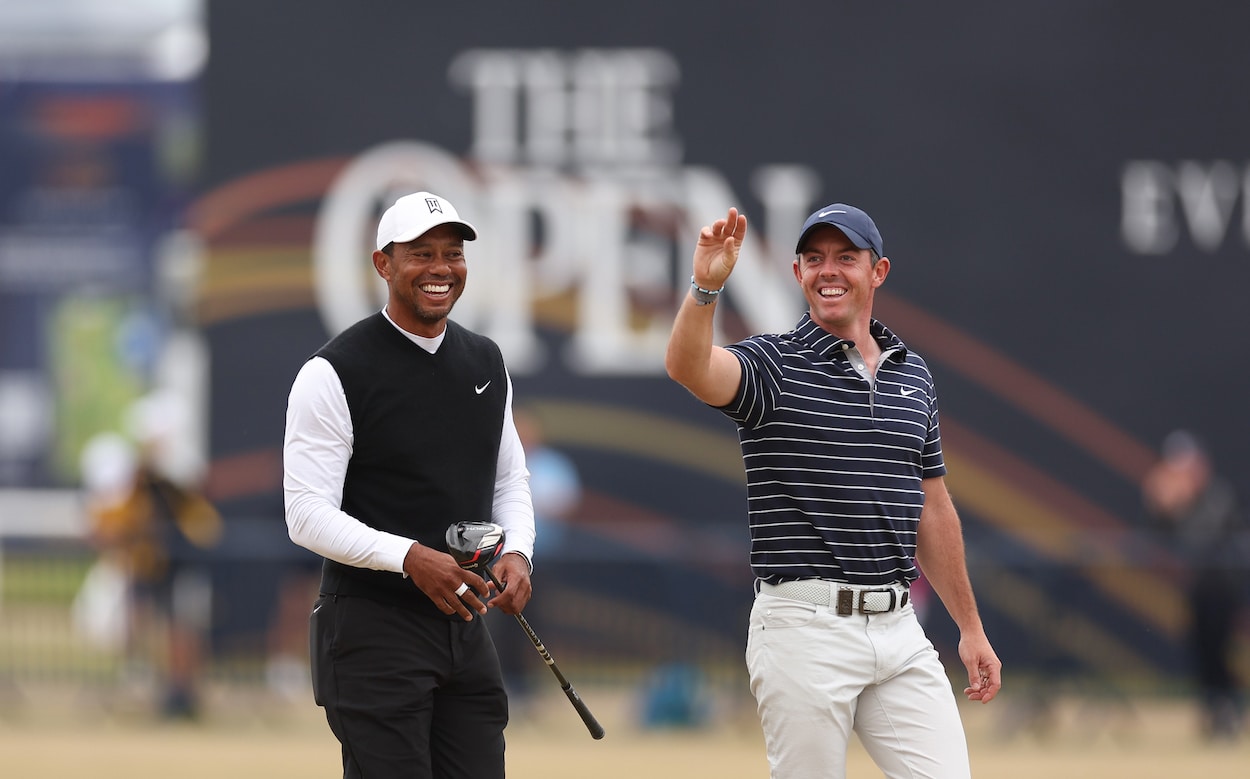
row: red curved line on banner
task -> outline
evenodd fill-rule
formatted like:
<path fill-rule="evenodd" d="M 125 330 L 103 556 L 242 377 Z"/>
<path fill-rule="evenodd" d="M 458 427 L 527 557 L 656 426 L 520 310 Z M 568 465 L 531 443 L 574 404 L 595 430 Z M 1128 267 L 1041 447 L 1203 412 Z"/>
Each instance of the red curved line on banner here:
<path fill-rule="evenodd" d="M 1118 535 L 1128 529 L 1128 524 L 1122 519 L 1100 507 L 1051 474 L 1032 465 L 1024 459 L 971 429 L 953 418 L 944 414 L 941 421 L 943 449 L 960 452 L 1005 482 L 1014 485 L 1053 510 L 1075 530 L 1107 533 L 1102 540 L 1118 539 Z"/>
<path fill-rule="evenodd" d="M 267 447 L 228 455 L 220 455 L 211 462 L 205 485 L 205 494 L 212 501 L 220 502 L 266 494 L 281 490 L 283 474 L 282 451 L 277 447 Z"/>
<path fill-rule="evenodd" d="M 265 210 L 305 200 L 320 200 L 333 180 L 349 161 L 345 156 L 294 163 L 266 169 L 232 180 L 210 191 L 196 200 L 190 208 L 188 216 L 190 226 L 206 240 L 211 241 L 230 228 Z"/>
<path fill-rule="evenodd" d="M 880 318 L 898 332 L 907 334 L 905 340 L 923 354 L 954 367 L 964 375 L 991 390 L 1012 405 L 1046 424 L 1061 435 L 1089 452 L 1114 470 L 1135 483 L 1139 482 L 1156 458 L 1154 451 L 1061 390 L 990 347 L 966 334 L 957 328 L 901 299 L 878 290 L 874 303 Z"/>

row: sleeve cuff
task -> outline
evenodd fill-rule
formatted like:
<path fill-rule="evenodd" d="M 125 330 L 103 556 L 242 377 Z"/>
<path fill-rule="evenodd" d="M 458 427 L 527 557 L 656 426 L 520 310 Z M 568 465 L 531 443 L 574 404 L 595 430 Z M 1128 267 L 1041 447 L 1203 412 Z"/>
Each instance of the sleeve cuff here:
<path fill-rule="evenodd" d="M 515 554 L 521 556 L 526 562 L 529 568 L 529 572 L 533 574 L 533 564 L 531 558 L 523 552 L 516 549 L 507 550 L 502 554 Z"/>
<path fill-rule="evenodd" d="M 413 540 L 390 534 L 383 534 L 377 549 L 377 555 L 378 569 L 402 574 L 406 576 L 403 565 L 409 550 L 415 542 Z"/>

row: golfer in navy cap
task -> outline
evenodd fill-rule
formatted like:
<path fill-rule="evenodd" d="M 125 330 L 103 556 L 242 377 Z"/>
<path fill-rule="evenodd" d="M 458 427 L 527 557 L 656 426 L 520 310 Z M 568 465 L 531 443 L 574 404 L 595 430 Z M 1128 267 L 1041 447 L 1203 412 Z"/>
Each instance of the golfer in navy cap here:
<path fill-rule="evenodd" d="M 764 733 L 772 779 L 844 776 L 848 743 L 853 731 L 887 778 L 969 778 L 968 752 L 956 700 L 939 657 L 916 618 L 910 587 L 923 572 L 960 630 L 959 656 L 967 671 L 966 697 L 987 703 L 999 692 L 1001 665 L 984 632 L 967 572 L 959 517 L 947 492 L 934 381 L 923 359 L 872 314 L 875 293 L 891 269 L 877 224 L 860 208 L 836 202 L 812 212 L 799 235 L 792 271 L 808 306 L 791 332 L 754 336 L 724 348 L 713 344 L 713 317 L 747 230 L 747 219 L 735 209 L 701 230 L 694 255 L 690 290 L 677 315 L 666 356 L 668 375 L 737 424 L 747 479 L 751 566 L 758 580 L 747 641 L 747 663 Z"/>

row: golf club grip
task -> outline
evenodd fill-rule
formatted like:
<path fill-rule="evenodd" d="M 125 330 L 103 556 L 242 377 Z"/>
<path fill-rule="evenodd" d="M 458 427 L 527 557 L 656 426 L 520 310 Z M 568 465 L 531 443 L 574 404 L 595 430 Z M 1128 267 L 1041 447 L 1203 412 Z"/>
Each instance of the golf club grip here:
<path fill-rule="evenodd" d="M 521 613 L 513 615 L 525 631 L 534 646 L 558 680 L 562 689 L 581 718 L 594 739 L 602 739 L 606 733 L 594 716 L 568 680 L 563 675 L 543 643 Z"/>
<path fill-rule="evenodd" d="M 568 680 L 564 676 L 541 640 L 522 614 L 518 612 L 514 616 L 529 638 L 535 648 L 556 677 L 566 695 L 595 740 L 604 739 L 605 731 Z M 504 586 L 488 566 L 485 570 L 488 577 L 500 592 L 504 591 Z"/>
<path fill-rule="evenodd" d="M 573 687 L 571 684 L 564 688 L 564 692 L 588 729 L 589 732 L 593 739 L 598 740 L 603 739 L 605 735 L 605 730 L 599 723 Z"/>

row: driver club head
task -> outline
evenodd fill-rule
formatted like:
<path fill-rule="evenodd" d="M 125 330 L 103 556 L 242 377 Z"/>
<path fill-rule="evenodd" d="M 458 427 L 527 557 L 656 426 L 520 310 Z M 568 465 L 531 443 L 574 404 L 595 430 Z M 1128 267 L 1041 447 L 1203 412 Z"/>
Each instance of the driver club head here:
<path fill-rule="evenodd" d="M 446 532 L 446 541 L 449 553 L 462 568 L 475 572 L 481 572 L 490 566 L 502 552 L 506 535 L 505 530 L 495 523 L 462 521 L 452 524 Z"/>

